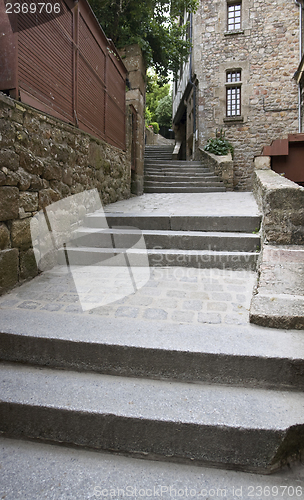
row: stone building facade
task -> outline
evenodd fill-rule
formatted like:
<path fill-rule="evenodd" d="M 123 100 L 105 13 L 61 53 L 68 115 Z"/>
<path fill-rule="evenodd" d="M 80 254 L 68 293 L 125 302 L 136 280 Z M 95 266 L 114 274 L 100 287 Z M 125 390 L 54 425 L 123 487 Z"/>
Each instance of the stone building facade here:
<path fill-rule="evenodd" d="M 189 60 L 180 73 L 174 89 L 173 121 L 177 139 L 183 143 L 183 155 L 189 159 L 198 157 L 198 148 L 203 148 L 210 137 L 215 137 L 216 130 L 222 130 L 235 149 L 234 166 L 234 188 L 238 190 L 250 190 L 252 186 L 253 158 L 261 154 L 263 147 L 278 138 L 286 138 L 288 134 L 300 132 L 302 127 L 299 118 L 299 86 L 293 77 L 298 67 L 301 54 L 300 31 L 300 11 L 303 7 L 303 1 L 287 0 L 200 0 L 199 7 L 196 13 L 189 17 L 190 30 L 193 46 Z"/>
<path fill-rule="evenodd" d="M 128 71 L 128 88 L 126 94 L 126 104 L 131 111 L 131 121 L 129 124 L 129 130 L 131 134 L 132 145 L 131 150 L 131 188 L 132 194 L 140 195 L 143 194 L 144 178 L 144 159 L 145 137 L 145 97 L 146 83 L 145 79 L 146 71 L 146 67 L 142 52 L 140 48 L 137 44 L 133 44 L 122 49 L 119 52 L 124 64 Z"/>

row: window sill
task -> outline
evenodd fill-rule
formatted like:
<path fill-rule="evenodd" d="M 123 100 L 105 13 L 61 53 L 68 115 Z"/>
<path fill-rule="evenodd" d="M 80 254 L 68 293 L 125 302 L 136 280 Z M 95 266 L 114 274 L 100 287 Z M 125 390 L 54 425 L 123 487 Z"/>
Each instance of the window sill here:
<path fill-rule="evenodd" d="M 244 30 L 232 30 L 230 31 L 226 31 L 224 32 L 224 36 L 237 35 L 244 34 Z"/>
<path fill-rule="evenodd" d="M 237 123 L 244 122 L 244 117 L 242 116 L 238 116 L 234 117 L 224 117 L 223 121 L 225 122 L 223 123 L 229 123 L 227 124 L 231 123 L 234 124 L 232 123 Z"/>

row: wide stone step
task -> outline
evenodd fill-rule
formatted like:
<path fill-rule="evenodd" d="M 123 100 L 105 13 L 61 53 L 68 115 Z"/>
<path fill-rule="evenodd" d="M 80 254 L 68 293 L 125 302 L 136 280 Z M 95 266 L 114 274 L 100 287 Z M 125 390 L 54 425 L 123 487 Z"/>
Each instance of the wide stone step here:
<path fill-rule="evenodd" d="M 39 368 L 14 364 L 1 364 L 0 375 L 2 391 L 0 402 L 0 429 L 3 434 L 10 437 L 38 439 L 124 453 L 142 453 L 172 459 L 189 459 L 199 463 L 246 470 L 269 471 L 279 467 L 284 459 L 304 448 L 303 412 L 304 398 L 303 393 L 296 393 L 200 384 L 192 384 L 131 378 Z"/>
<path fill-rule="evenodd" d="M 205 181 L 218 181 L 219 179 L 218 177 L 209 173 L 199 173 L 194 176 L 174 174 L 167 174 L 165 172 L 159 175 L 151 174 L 145 174 L 145 182 L 164 182 L 168 181 L 173 182 L 186 182 L 190 183 L 200 181 L 198 180 Z"/>
<path fill-rule="evenodd" d="M 259 235 L 247 233 L 209 232 L 194 231 L 152 230 L 145 230 L 139 231 L 135 228 L 122 227 L 122 228 L 105 229 L 83 228 L 78 229 L 73 233 L 71 241 L 66 248 L 73 247 L 120 248 L 132 248 L 143 235 L 146 247 L 150 249 L 157 248 L 173 249 L 192 250 L 199 250 L 236 251 L 253 252 L 257 251 L 260 244 L 260 239 Z"/>
<path fill-rule="evenodd" d="M 84 247 L 79 248 L 72 247 L 68 249 L 68 259 L 70 265 L 81 266 L 117 266 L 126 267 L 126 262 L 125 258 L 126 254 L 133 267 L 146 267 L 148 257 L 148 265 L 155 267 L 168 267 L 172 266 L 181 267 L 189 267 L 205 269 L 219 269 L 240 270 L 242 269 L 255 271 L 259 255 L 257 252 L 222 251 L 202 250 L 148 249 L 119 249 Z M 58 251 L 58 264 L 62 265 L 66 264 L 66 250 L 62 249 Z M 111 259 L 110 263 L 107 259 Z"/>
<path fill-rule="evenodd" d="M 304 340 L 302 332 L 277 330 L 247 324 L 238 325 L 205 324 L 195 325 L 166 324 L 165 328 L 155 328 L 154 322 L 124 318 L 104 318 L 100 329 L 100 318 L 95 315 L 83 315 L 68 313 L 63 324 L 62 316 L 40 310 L 6 309 L 1 312 L 0 323 L 0 360 L 58 368 L 96 372 L 105 374 L 196 382 L 290 390 L 304 390 L 304 380 L 302 376 L 304 366 Z"/>
<path fill-rule="evenodd" d="M 155 214 L 117 213 L 105 212 L 107 223 L 110 227 L 115 226 L 129 226 L 136 227 L 140 229 L 145 229 L 185 231 L 204 231 L 237 232 L 256 233 L 259 229 L 261 221 L 261 216 L 223 215 L 218 216 L 188 215 Z M 104 216 L 97 212 L 93 214 L 87 215 L 84 222 L 86 226 L 93 228 L 103 228 L 105 223 Z"/>
<path fill-rule="evenodd" d="M 157 188 L 171 188 L 169 189 L 178 188 L 186 188 L 215 187 L 224 187 L 223 183 L 220 181 L 215 181 L 207 179 L 191 181 L 189 180 L 185 182 L 181 181 L 174 181 L 169 179 L 166 181 L 144 181 L 144 189 Z"/>
<path fill-rule="evenodd" d="M 205 187 L 174 187 L 170 186 L 168 187 L 148 187 L 143 190 L 147 193 L 191 193 L 218 192 L 222 192 L 226 191 L 225 187 L 215 187 L 211 186 Z"/>
<path fill-rule="evenodd" d="M 155 164 L 156 163 L 153 163 L 149 164 L 145 164 L 145 171 L 156 170 L 162 170 L 170 172 L 183 172 L 181 171 L 190 172 L 192 171 L 197 172 L 210 172 L 210 170 L 202 165 L 171 165 L 163 163 Z"/>
<path fill-rule="evenodd" d="M 145 178 L 150 175 L 155 175 L 176 176 L 183 176 L 188 177 L 200 175 L 205 176 L 214 176 L 214 174 L 210 171 L 206 169 L 199 169 L 201 170 L 193 169 L 187 169 L 189 170 L 181 169 L 180 170 L 174 169 L 166 169 L 160 168 L 162 169 L 153 169 L 145 170 Z"/>
<path fill-rule="evenodd" d="M 146 158 L 145 159 L 145 163 L 149 163 L 150 164 L 154 163 L 156 164 L 172 165 L 180 167 L 185 166 L 194 166 L 198 167 L 203 165 L 202 162 L 198 161 L 194 161 L 172 160 L 163 161 L 163 158 L 154 159 Z"/>
<path fill-rule="evenodd" d="M 179 170 L 186 169 L 184 170 L 193 169 L 198 169 L 196 170 L 205 169 L 209 169 L 203 165 L 199 163 L 197 164 L 192 163 L 194 162 L 184 163 L 180 162 L 180 163 L 169 161 L 165 162 L 163 161 L 155 162 L 151 162 L 145 161 L 145 168 L 148 169 L 153 168 L 158 169 L 156 168 L 173 169 Z"/>

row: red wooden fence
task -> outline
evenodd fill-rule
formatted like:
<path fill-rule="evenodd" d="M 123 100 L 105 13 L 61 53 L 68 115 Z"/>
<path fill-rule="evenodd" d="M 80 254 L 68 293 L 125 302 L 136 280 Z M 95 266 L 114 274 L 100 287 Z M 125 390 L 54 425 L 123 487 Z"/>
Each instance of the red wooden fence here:
<path fill-rule="evenodd" d="M 86 0 L 75 2 L 71 0 L 60 0 L 60 16 L 51 16 L 44 12 L 38 17 L 29 12 L 25 14 L 6 13 L 8 0 L 0 0 L 0 33 L 5 35 L 0 38 L 0 90 L 44 112 L 73 124 L 99 138 L 122 149 L 126 148 L 125 117 L 125 92 L 127 71 L 114 46 L 106 37 Z M 56 0 L 46 0 L 53 8 Z M 35 3 L 39 0 L 29 0 L 28 5 Z M 14 0 L 22 4 L 21 0 Z"/>

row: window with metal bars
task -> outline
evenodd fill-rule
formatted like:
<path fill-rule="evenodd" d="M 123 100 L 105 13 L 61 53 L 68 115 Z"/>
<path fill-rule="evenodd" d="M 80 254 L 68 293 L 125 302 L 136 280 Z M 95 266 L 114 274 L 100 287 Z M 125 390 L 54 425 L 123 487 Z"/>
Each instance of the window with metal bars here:
<path fill-rule="evenodd" d="M 236 117 L 241 116 L 241 70 L 234 70 L 232 71 L 227 71 L 226 74 L 226 117 Z"/>
<path fill-rule="evenodd" d="M 227 27 L 228 31 L 233 31 L 240 30 L 241 28 L 241 2 L 237 2 L 239 3 L 228 3 L 227 8 L 228 9 L 227 14 Z"/>

